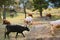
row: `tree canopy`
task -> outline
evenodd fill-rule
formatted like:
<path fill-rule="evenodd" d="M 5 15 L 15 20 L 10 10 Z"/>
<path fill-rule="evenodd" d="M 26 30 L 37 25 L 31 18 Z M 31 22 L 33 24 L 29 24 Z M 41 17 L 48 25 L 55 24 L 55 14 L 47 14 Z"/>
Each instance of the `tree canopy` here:
<path fill-rule="evenodd" d="M 3 12 L 3 19 L 6 19 L 6 9 L 8 9 L 11 4 L 14 5 L 15 1 L 16 0 L 0 0 L 0 11 L 2 8 Z M 1 19 L 1 15 L 0 13 L 0 17 Z"/>
<path fill-rule="evenodd" d="M 0 0 L 0 6 L 4 5 L 7 6 L 15 3 L 14 0 Z"/>
<path fill-rule="evenodd" d="M 44 7 L 46 9 L 48 6 L 48 2 L 45 0 L 33 0 L 34 10 L 39 10 L 41 18 L 42 16 L 42 11 Z"/>
<path fill-rule="evenodd" d="M 48 1 L 54 4 L 54 7 L 58 7 L 59 9 L 60 5 L 60 0 L 50 0 Z"/>

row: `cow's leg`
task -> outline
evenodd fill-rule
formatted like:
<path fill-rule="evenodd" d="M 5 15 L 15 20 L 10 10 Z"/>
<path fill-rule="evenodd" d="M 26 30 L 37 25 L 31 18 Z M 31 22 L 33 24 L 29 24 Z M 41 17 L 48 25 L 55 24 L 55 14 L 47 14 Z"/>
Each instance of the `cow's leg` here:
<path fill-rule="evenodd" d="M 6 37 L 6 33 L 8 32 L 5 32 L 4 37 L 5 39 Z"/>
<path fill-rule="evenodd" d="M 16 37 L 17 39 L 18 33 L 17 31 L 15 39 Z"/>
<path fill-rule="evenodd" d="M 4 35 L 6 39 L 6 35 L 7 35 L 9 39 L 9 33 L 11 32 L 5 32 L 5 35 Z"/>
<path fill-rule="evenodd" d="M 23 37 L 25 37 L 25 36 L 22 32 Z"/>
<path fill-rule="evenodd" d="M 10 32 L 6 32 L 6 33 L 8 37 L 9 38 L 10 38 L 9 35 Z"/>
<path fill-rule="evenodd" d="M 55 26 L 52 26 L 51 29 L 51 33 L 53 37 L 55 33 L 54 34 L 55 28 Z"/>

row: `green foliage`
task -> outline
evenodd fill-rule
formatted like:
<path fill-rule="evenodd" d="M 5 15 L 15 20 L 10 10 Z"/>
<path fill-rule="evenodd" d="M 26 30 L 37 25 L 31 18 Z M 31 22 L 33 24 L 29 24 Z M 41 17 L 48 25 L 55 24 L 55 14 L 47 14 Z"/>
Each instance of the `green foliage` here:
<path fill-rule="evenodd" d="M 0 0 L 0 6 L 4 5 L 7 6 L 11 4 L 14 4 L 14 0 Z"/>
<path fill-rule="evenodd" d="M 55 7 L 60 7 L 60 0 L 49 0 L 49 2 L 53 3 Z"/>
<path fill-rule="evenodd" d="M 48 6 L 48 2 L 45 0 L 33 0 L 33 2 L 34 10 L 32 11 L 39 10 L 40 14 L 41 18 L 42 16 L 42 12 L 44 8 L 45 10 Z"/>
<path fill-rule="evenodd" d="M 41 8 L 45 8 L 45 10 L 48 6 L 48 2 L 44 0 L 33 0 L 33 4 L 34 8 L 40 10 Z"/>
<path fill-rule="evenodd" d="M 0 11 L 2 8 L 3 12 L 3 19 L 6 19 L 6 12 L 10 5 L 14 5 L 15 1 L 16 0 L 0 0 Z M 5 8 L 2 7 L 3 5 L 4 7 Z M 0 17 L 1 19 L 1 15 Z"/>

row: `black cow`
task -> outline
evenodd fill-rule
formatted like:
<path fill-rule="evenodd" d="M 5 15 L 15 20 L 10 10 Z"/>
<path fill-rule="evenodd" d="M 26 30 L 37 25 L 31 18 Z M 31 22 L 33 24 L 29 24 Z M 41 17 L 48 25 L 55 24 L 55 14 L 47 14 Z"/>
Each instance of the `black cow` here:
<path fill-rule="evenodd" d="M 7 25 L 6 27 L 7 31 L 5 31 L 5 39 L 7 34 L 8 38 L 9 38 L 9 33 L 12 32 L 17 32 L 16 37 L 17 38 L 18 33 L 20 33 L 24 36 L 22 37 L 25 37 L 23 33 L 23 31 L 26 31 L 24 30 L 29 31 L 29 29 L 30 28 L 19 25 Z"/>

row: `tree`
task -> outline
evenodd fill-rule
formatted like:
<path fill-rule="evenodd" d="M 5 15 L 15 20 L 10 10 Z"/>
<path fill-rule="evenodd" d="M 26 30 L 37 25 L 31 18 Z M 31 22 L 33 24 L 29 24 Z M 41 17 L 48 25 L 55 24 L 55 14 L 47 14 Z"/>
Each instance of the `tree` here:
<path fill-rule="evenodd" d="M 1 13 L 1 7 L 0 10 L 0 24 L 2 22 Z"/>
<path fill-rule="evenodd" d="M 25 14 L 25 19 L 26 17 L 26 13 L 27 15 L 26 10 L 26 6 L 29 1 L 30 0 L 20 0 L 20 3 L 24 4 L 23 5 L 24 12 Z"/>
<path fill-rule="evenodd" d="M 60 5 L 60 0 L 49 0 L 49 3 L 50 1 L 53 5 L 54 3 L 54 7 L 58 7 L 59 9 Z"/>
<path fill-rule="evenodd" d="M 46 9 L 48 6 L 48 2 L 45 0 L 33 0 L 33 2 L 34 10 L 32 11 L 39 10 L 40 14 L 41 18 L 42 16 L 42 12 L 44 7 Z"/>
<path fill-rule="evenodd" d="M 6 9 L 12 4 L 13 5 L 14 4 L 14 0 L 0 0 L 0 8 L 4 9 L 3 10 L 3 19 L 6 19 Z"/>

